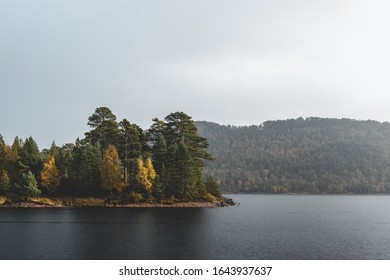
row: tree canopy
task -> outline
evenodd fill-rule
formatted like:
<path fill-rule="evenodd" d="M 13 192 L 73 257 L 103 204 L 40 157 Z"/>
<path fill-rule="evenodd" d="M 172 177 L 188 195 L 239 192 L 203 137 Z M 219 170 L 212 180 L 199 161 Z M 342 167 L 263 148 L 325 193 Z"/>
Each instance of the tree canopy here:
<path fill-rule="evenodd" d="M 213 159 L 212 155 L 207 151 L 208 145 L 207 139 L 199 135 L 196 127 L 190 116 L 182 112 L 173 113 L 165 117 L 164 121 L 155 118 L 150 129 L 145 131 L 140 127 L 125 119 L 118 123 L 117 118 L 108 107 L 100 107 L 87 120 L 91 130 L 85 133 L 85 137 L 59 147 L 53 142 L 51 148 L 40 151 L 34 139 L 30 137 L 24 141 L 17 136 L 11 146 L 6 144 L 0 134 L 0 194 L 15 193 L 28 196 L 36 196 L 42 192 L 47 195 L 61 195 L 96 196 L 116 194 L 133 201 L 176 200 L 196 200 L 203 199 L 207 192 L 203 176 L 204 161 Z M 213 195 L 217 195 L 218 191 L 213 191 Z"/>
<path fill-rule="evenodd" d="M 206 164 L 205 174 L 212 176 L 220 182 L 222 190 L 226 192 L 310 192 L 343 193 L 347 192 L 360 193 L 373 193 L 390 192 L 390 124 L 371 121 L 359 121 L 347 119 L 300 118 L 281 121 L 268 121 L 260 125 L 239 127 L 219 125 L 215 123 L 201 122 L 196 123 L 200 133 L 209 139 L 210 143 L 209 151 L 216 156 L 217 160 Z"/>

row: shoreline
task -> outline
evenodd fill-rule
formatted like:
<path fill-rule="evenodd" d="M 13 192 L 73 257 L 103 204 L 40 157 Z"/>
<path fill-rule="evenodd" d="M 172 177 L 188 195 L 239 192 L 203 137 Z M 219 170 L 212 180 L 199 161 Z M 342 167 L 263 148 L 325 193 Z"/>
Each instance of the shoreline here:
<path fill-rule="evenodd" d="M 80 208 L 91 207 L 114 208 L 217 208 L 237 205 L 231 198 L 222 197 L 213 202 L 205 201 L 173 202 L 157 203 L 159 202 L 149 203 L 145 202 L 133 203 L 126 203 L 108 202 L 102 198 L 96 198 L 92 197 L 84 198 L 77 197 L 69 198 L 59 198 L 61 197 L 53 198 L 43 197 L 35 198 L 29 197 L 20 199 L 16 201 L 9 201 L 4 197 L 0 197 L 0 208 Z"/>

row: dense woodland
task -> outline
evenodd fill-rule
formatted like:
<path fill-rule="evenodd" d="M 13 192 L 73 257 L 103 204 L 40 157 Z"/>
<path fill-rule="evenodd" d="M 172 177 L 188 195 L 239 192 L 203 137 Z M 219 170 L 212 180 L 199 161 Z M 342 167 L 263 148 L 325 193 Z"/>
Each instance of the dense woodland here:
<path fill-rule="evenodd" d="M 15 194 L 25 196 L 120 196 L 124 202 L 144 202 L 213 200 L 221 195 L 219 184 L 224 192 L 247 192 L 280 193 L 290 192 L 329 193 L 381 193 L 390 192 L 390 124 L 371 121 L 360 121 L 345 119 L 300 118 L 283 121 L 269 121 L 257 126 L 234 127 L 207 122 L 193 122 L 190 116 L 182 112 L 173 113 L 161 120 L 155 118 L 151 127 L 145 131 L 125 119 L 118 122 L 115 115 L 107 107 L 100 107 L 87 119 L 91 130 L 85 133 L 85 137 L 60 147 L 53 143 L 50 149 L 40 150 L 32 137 L 22 140 L 17 136 L 12 144 L 6 144 L 0 134 L 0 194 Z"/>
<path fill-rule="evenodd" d="M 205 173 L 218 179 L 224 192 L 255 192 L 272 193 L 289 192 L 366 193 L 379 193 L 390 192 L 390 124 L 373 121 L 361 121 L 346 119 L 300 118 L 281 121 L 268 121 L 258 126 L 237 127 L 233 126 L 223 126 L 215 123 L 203 122 L 196 123 L 201 135 L 208 138 L 210 144 L 209 152 L 215 155 L 217 161 L 207 163 Z"/>
<path fill-rule="evenodd" d="M 213 156 L 207 152 L 208 142 L 206 138 L 200 136 L 195 125 L 190 116 L 182 112 L 171 113 L 164 120 L 154 119 L 150 130 L 144 131 L 137 125 L 131 123 L 125 119 L 119 122 L 109 108 L 100 107 L 89 117 L 88 122 L 91 130 L 85 133 L 85 137 L 60 147 L 53 143 L 50 149 L 40 150 L 32 136 L 24 140 L 16 137 L 13 143 L 8 145 L 0 135 L 0 194 L 15 194 L 25 196 L 99 196 L 120 195 L 125 202 L 157 202 L 166 200 L 179 201 L 211 200 L 221 195 L 219 186 L 213 178 L 203 179 L 204 160 L 213 160 Z"/>

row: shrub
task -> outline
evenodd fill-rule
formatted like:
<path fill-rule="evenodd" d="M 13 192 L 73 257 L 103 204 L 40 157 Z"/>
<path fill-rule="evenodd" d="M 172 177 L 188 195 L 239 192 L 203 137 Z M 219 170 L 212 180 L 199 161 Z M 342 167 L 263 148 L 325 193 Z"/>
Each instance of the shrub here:
<path fill-rule="evenodd" d="M 216 197 L 220 197 L 222 195 L 219 183 L 213 178 L 212 177 L 208 177 L 206 180 L 205 185 L 206 189 L 209 194 L 211 194 Z"/>
<path fill-rule="evenodd" d="M 205 201 L 210 202 L 216 202 L 217 200 L 212 194 L 208 193 L 206 193 L 206 194 L 203 198 Z"/>
<path fill-rule="evenodd" d="M 128 199 L 130 203 L 137 203 L 142 201 L 143 199 L 143 198 L 142 194 L 135 192 L 131 192 L 130 194 L 129 192 Z"/>

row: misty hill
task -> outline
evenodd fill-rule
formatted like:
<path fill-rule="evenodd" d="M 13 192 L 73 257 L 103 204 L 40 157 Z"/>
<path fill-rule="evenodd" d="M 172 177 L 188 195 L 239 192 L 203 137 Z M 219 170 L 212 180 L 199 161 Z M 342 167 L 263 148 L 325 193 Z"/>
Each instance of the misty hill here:
<path fill-rule="evenodd" d="M 342 193 L 346 192 L 365 193 L 390 192 L 390 124 L 373 121 L 361 121 L 346 119 L 299 118 L 282 121 L 268 121 L 260 125 L 239 127 L 233 126 L 226 126 L 208 122 L 196 122 L 200 135 L 208 138 L 210 144 L 209 151 L 216 156 L 215 162 L 208 162 L 206 168 L 206 175 L 214 176 L 220 181 L 223 192 L 319 192 Z"/>

